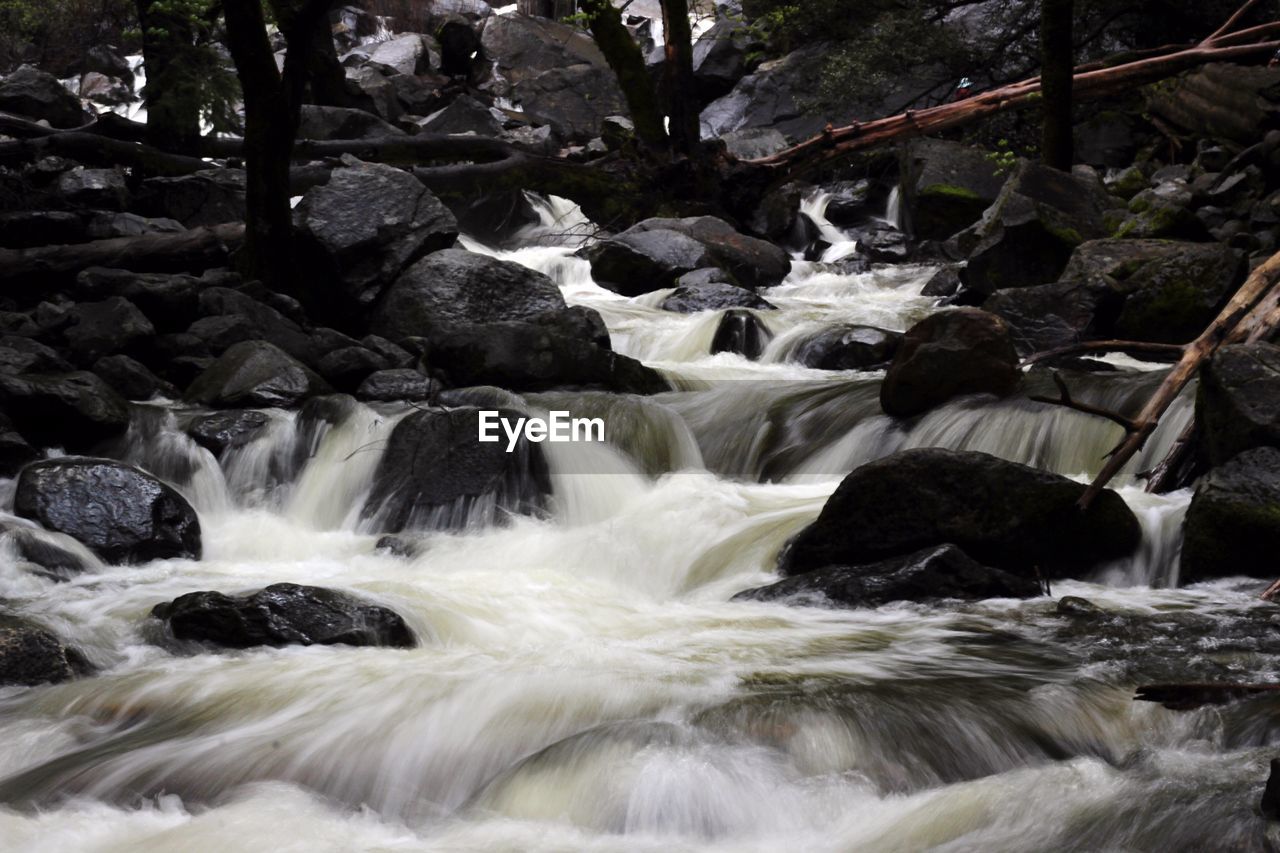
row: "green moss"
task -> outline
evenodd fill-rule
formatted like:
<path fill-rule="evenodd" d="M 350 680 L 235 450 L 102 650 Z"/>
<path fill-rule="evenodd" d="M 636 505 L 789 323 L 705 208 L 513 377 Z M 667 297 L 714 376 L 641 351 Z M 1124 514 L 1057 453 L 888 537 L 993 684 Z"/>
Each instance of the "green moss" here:
<path fill-rule="evenodd" d="M 965 187 L 949 184 L 933 184 L 918 191 L 921 197 L 931 196 L 978 201 L 982 198 L 975 192 Z"/>

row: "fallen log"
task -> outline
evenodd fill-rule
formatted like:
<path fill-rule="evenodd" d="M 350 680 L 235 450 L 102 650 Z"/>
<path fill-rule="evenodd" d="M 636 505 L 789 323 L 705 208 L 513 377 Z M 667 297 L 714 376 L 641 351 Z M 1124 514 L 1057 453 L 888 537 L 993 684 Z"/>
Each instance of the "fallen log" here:
<path fill-rule="evenodd" d="M 0 287 L 10 288 L 16 285 L 42 283 L 54 279 L 71 276 L 89 266 L 103 266 L 141 272 L 189 272 L 224 265 L 244 240 L 244 226 L 241 222 L 197 228 L 177 233 L 161 233 L 93 241 L 80 244 L 47 246 L 25 249 L 0 249 Z"/>

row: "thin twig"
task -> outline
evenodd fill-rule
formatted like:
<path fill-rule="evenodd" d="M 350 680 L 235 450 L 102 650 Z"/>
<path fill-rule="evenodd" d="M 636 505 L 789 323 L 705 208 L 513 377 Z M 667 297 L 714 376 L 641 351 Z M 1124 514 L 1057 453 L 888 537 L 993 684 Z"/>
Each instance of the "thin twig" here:
<path fill-rule="evenodd" d="M 1051 374 L 1060 392 L 1060 398 L 1054 398 L 1042 396 L 1030 396 L 1031 401 L 1060 406 L 1084 413 L 1108 419 L 1121 426 L 1128 432 L 1132 433 L 1139 428 L 1136 422 L 1114 411 L 1089 404 L 1075 401 L 1072 397 L 1068 387 L 1058 372 Z"/>

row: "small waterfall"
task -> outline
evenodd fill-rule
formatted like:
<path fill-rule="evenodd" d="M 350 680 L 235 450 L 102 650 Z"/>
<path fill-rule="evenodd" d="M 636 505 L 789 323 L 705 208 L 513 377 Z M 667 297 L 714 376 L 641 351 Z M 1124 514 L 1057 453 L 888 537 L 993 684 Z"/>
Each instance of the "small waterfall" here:
<path fill-rule="evenodd" d="M 815 190 L 801 200 L 800 212 L 808 217 L 817 228 L 821 239 L 829 244 L 820 260 L 825 263 L 831 263 L 857 253 L 857 241 L 847 235 L 826 218 L 826 209 L 831 200 L 831 194 L 821 190 Z"/>
<path fill-rule="evenodd" d="M 896 229 L 901 230 L 902 225 L 901 206 L 901 195 L 900 186 L 895 183 L 890 192 L 886 204 L 886 210 L 882 219 L 885 223 L 890 225 Z"/>

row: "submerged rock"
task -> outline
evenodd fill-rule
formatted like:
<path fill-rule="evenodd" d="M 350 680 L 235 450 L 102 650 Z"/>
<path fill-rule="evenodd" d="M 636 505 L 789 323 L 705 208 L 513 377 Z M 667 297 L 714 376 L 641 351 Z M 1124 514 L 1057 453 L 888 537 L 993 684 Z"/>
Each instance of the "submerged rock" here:
<path fill-rule="evenodd" d="M 1059 476 L 982 453 L 929 449 L 908 450 L 862 466 L 846 476 L 815 521 L 798 534 L 780 556 L 782 574 L 791 576 L 835 565 L 858 565 L 906 554 L 931 546 L 952 543 L 979 562 L 1029 578 L 1084 577 L 1094 565 L 1131 555 L 1142 541 L 1140 524 L 1118 494 L 1109 490 L 1102 492 L 1085 513 L 1075 505 L 1087 486 Z"/>
<path fill-rule="evenodd" d="M 1013 392 L 1020 380 L 1019 362 L 1008 324 L 995 315 L 974 308 L 961 308 L 937 313 L 916 324 L 905 334 L 881 385 L 880 402 L 886 414 L 904 418 L 921 414 L 955 397 L 969 394 L 986 393 L 1004 396 Z"/>
<path fill-rule="evenodd" d="M 790 359 L 811 368 L 826 370 L 864 370 L 882 366 L 890 361 L 901 345 L 903 334 L 871 326 L 853 325 L 839 325 L 810 334 L 794 346 Z"/>
<path fill-rule="evenodd" d="M 1275 576 L 1275 555 L 1280 552 L 1280 448 L 1258 447 L 1240 453 L 1211 471 L 1199 484 L 1185 516 L 1180 581 L 1190 583 L 1221 577 L 1240 575 L 1271 578 Z"/>
<path fill-rule="evenodd" d="M 281 582 L 248 595 L 234 596 L 214 591 L 192 592 L 155 607 L 151 615 L 163 621 L 176 639 L 209 643 L 221 647 L 241 649 L 259 646 L 318 645 L 339 645 L 414 648 L 418 640 L 400 615 L 389 609 L 341 591 Z"/>
<path fill-rule="evenodd" d="M 507 452 L 508 441 L 500 426 L 494 428 L 499 441 L 479 442 L 480 408 L 416 411 L 399 422 L 392 433 L 374 476 L 374 484 L 362 514 L 375 519 L 380 530 L 396 533 L 407 528 L 456 529 L 498 522 L 508 514 L 539 514 L 551 489 L 547 465 L 540 448 L 521 437 L 512 452 Z M 524 414 L 503 408 L 497 414 L 513 423 Z"/>
<path fill-rule="evenodd" d="M 286 407 L 294 405 L 309 397 L 332 392 L 330 386 L 311 370 L 278 347 L 264 341 L 246 341 L 232 346 L 192 383 L 185 395 L 187 400 L 205 405 L 221 407 Z"/>
<path fill-rule="evenodd" d="M 859 566 L 831 566 L 791 577 L 767 586 L 745 591 L 734 596 L 734 600 L 790 600 L 796 603 L 825 603 L 846 607 L 875 607 L 892 601 L 929 601 L 943 599 L 1028 598 L 1041 594 L 1041 587 L 1036 581 L 979 564 L 953 545 L 942 545 L 905 556 Z"/>
<path fill-rule="evenodd" d="M 751 311 L 740 309 L 733 309 L 724 312 L 717 327 L 710 346 L 710 353 L 715 354 L 726 352 L 739 354 L 751 360 L 758 359 L 774 335 L 765 323 Z"/>
<path fill-rule="evenodd" d="M 85 667 L 81 656 L 63 644 L 55 634 L 25 618 L 10 614 L 0 613 L 0 686 L 11 685 L 32 686 L 45 683 L 56 683 L 69 680 Z"/>
<path fill-rule="evenodd" d="M 733 308 L 763 310 L 775 309 L 773 305 L 751 291 L 707 274 L 725 275 L 718 270 L 706 271 L 699 270 L 681 277 L 674 292 L 665 298 L 661 305 L 661 309 L 678 313 L 694 313 L 711 310 L 721 310 Z"/>
<path fill-rule="evenodd" d="M 20 560 L 34 567 L 37 573 L 55 580 L 65 580 L 88 569 L 92 563 L 63 544 L 52 540 L 57 536 L 15 523 L 0 524 L 0 542 L 12 548 Z"/>
<path fill-rule="evenodd" d="M 227 450 L 248 443 L 270 420 L 269 416 L 263 412 L 246 409 L 218 412 L 197 417 L 188 424 L 184 431 L 198 444 L 218 456 Z"/>
<path fill-rule="evenodd" d="M 201 529 L 195 510 L 176 490 L 144 471 L 113 460 L 82 457 L 60 457 L 26 465 L 18 477 L 14 501 L 15 514 L 40 522 L 44 527 L 73 537 L 110 563 L 138 563 L 159 559 L 180 558 L 199 559 L 201 552 Z"/>

